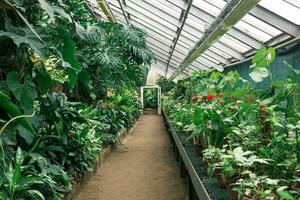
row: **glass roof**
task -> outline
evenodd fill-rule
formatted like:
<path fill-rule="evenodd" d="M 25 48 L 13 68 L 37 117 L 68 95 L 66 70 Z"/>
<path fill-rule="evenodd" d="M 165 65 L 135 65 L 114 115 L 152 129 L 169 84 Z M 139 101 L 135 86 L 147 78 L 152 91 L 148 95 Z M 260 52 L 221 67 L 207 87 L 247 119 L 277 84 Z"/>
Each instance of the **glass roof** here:
<path fill-rule="evenodd" d="M 191 52 L 201 45 L 200 40 L 206 39 L 208 30 L 221 20 L 225 21 L 227 16 L 221 15 L 227 8 L 231 1 L 239 2 L 246 2 L 247 0 L 175 0 L 102 0 L 106 2 L 118 22 L 136 26 L 146 31 L 148 35 L 147 42 L 149 46 L 156 55 L 156 62 L 151 66 L 155 71 L 163 76 L 170 77 L 182 64 L 186 60 L 191 57 Z M 197 70 L 212 70 L 217 69 L 219 65 L 224 67 L 235 62 L 240 61 L 252 55 L 260 48 L 264 46 L 276 46 L 283 43 L 300 36 L 300 0 L 262 0 L 254 7 L 249 8 L 248 14 L 240 17 L 238 22 L 230 26 L 225 34 L 220 35 L 217 40 L 209 43 L 205 51 L 198 55 L 188 67 L 184 69 L 181 77 L 186 76 Z M 98 6 L 96 0 L 88 0 L 90 5 L 98 15 L 107 20 L 104 14 Z"/>

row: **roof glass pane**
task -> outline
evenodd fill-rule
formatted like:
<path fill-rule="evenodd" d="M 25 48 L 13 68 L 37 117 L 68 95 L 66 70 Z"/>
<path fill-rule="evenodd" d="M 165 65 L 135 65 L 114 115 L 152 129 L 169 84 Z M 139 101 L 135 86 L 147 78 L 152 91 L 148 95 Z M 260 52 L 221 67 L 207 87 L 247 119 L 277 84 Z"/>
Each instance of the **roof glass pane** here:
<path fill-rule="evenodd" d="M 216 65 L 217 64 L 207 59 L 202 56 L 201 56 L 196 59 L 197 61 L 202 63 L 205 64 L 207 65 L 205 66 L 211 67 Z"/>
<path fill-rule="evenodd" d="M 192 15 L 199 18 L 204 21 L 207 25 L 213 22 L 215 18 L 216 17 L 212 15 L 202 8 L 197 7 L 193 6 L 192 6 L 190 10 L 189 16 L 190 15 Z"/>
<path fill-rule="evenodd" d="M 192 45 L 196 43 L 196 42 L 200 39 L 195 36 L 184 30 L 182 31 L 180 36 L 182 36 L 182 41 L 185 41 L 185 43 L 189 44 L 193 44 Z"/>
<path fill-rule="evenodd" d="M 161 48 L 161 46 L 150 43 L 148 44 L 147 44 L 151 49 L 155 49 L 157 51 L 161 52 L 163 54 L 168 55 L 169 54 L 169 50 L 168 52 L 167 48 Z"/>
<path fill-rule="evenodd" d="M 168 2 L 178 7 L 179 8 L 183 8 L 185 4 L 186 3 L 182 0 L 165 0 Z"/>
<path fill-rule="evenodd" d="M 294 6 L 295 6 L 300 9 L 300 0 L 283 0 L 286 2 Z"/>
<path fill-rule="evenodd" d="M 150 34 L 149 35 L 149 30 L 148 33 L 147 41 L 151 42 L 151 43 L 156 45 L 162 48 L 166 48 L 169 49 L 169 47 L 171 44 L 172 43 L 165 40 L 159 39 L 158 40 L 157 36 Z"/>
<path fill-rule="evenodd" d="M 179 52 L 176 48 L 176 50 L 174 50 L 173 55 L 174 55 L 182 60 L 184 59 L 187 54 L 185 54 L 180 51 Z"/>
<path fill-rule="evenodd" d="M 222 36 L 219 40 L 221 42 L 241 53 L 247 52 L 248 51 L 252 49 L 250 48 L 244 44 L 240 42 L 236 41 L 238 40 L 233 40 L 233 38 L 231 38 L 227 35 Z"/>
<path fill-rule="evenodd" d="M 201 0 L 195 0 L 197 1 L 193 1 L 193 6 L 197 7 L 206 11 L 210 14 L 216 17 L 220 12 L 222 10 L 216 6 L 213 5 L 205 1 Z"/>
<path fill-rule="evenodd" d="M 220 9 L 223 9 L 227 3 L 226 1 L 222 0 L 204 0 L 207 2 L 211 4 L 212 4 Z"/>
<path fill-rule="evenodd" d="M 200 31 L 195 27 L 191 26 L 187 23 L 186 23 L 183 28 L 183 30 L 191 34 L 199 39 L 200 39 L 203 34 L 204 33 Z"/>
<path fill-rule="evenodd" d="M 194 46 L 195 42 L 194 42 L 190 40 L 190 41 L 181 35 L 179 38 L 178 42 L 176 43 L 179 44 L 189 50 Z M 190 44 L 185 43 L 187 42 Z"/>
<path fill-rule="evenodd" d="M 258 4 L 260 5 L 267 9 L 268 9 L 286 19 L 298 25 L 300 25 L 300 9 L 293 4 L 295 4 L 299 6 L 299 2 L 294 0 L 292 1 L 274 0 L 263 0 Z"/>
<path fill-rule="evenodd" d="M 245 49 L 242 51 L 244 52 L 248 51 L 252 49 L 253 48 L 248 45 L 249 44 L 244 43 L 228 34 L 225 34 L 223 37 L 229 40 L 230 40 L 239 46 L 239 48 Z"/>
<path fill-rule="evenodd" d="M 272 37 L 271 35 L 266 33 L 243 21 L 239 21 L 234 27 L 235 27 L 245 33 L 248 34 L 258 40 L 264 43 L 265 42 L 271 39 Z"/>
<path fill-rule="evenodd" d="M 233 48 L 226 45 L 218 41 L 219 42 L 214 43 L 213 46 L 225 52 L 235 58 L 239 60 L 243 59 L 244 57 L 237 51 L 233 49 Z"/>
<path fill-rule="evenodd" d="M 246 15 L 241 19 L 245 22 L 252 25 L 253 26 L 273 36 L 273 37 L 278 35 L 282 33 L 283 32 L 266 23 L 260 20 L 255 17 L 248 14 Z"/>
<path fill-rule="evenodd" d="M 201 20 L 198 19 L 200 18 L 195 17 L 192 15 L 188 15 L 187 20 L 186 18 L 186 23 L 198 30 L 203 33 L 203 31 L 204 33 L 207 27 L 207 23 Z"/>
<path fill-rule="evenodd" d="M 203 52 L 202 57 L 203 57 L 217 64 L 221 64 L 219 63 L 221 62 L 211 57 L 204 53 Z"/>
<path fill-rule="evenodd" d="M 208 49 L 210 50 L 215 53 L 216 53 L 225 58 L 228 59 L 232 58 L 232 56 L 231 56 L 225 52 L 213 46 L 212 46 Z"/>
<path fill-rule="evenodd" d="M 210 68 L 211 67 L 207 64 L 202 62 L 203 61 L 196 60 L 190 65 L 192 65 L 199 69 L 206 69 L 206 70 Z"/>
<path fill-rule="evenodd" d="M 140 1 L 136 2 L 126 1 L 127 4 L 126 9 L 131 15 L 135 14 L 134 15 L 140 18 L 145 18 L 151 21 L 155 21 L 173 30 L 175 30 L 177 29 L 178 21 L 177 19 L 158 9 L 152 8 L 154 7 L 149 6 L 149 4 L 146 4 L 139 0 Z"/>
<path fill-rule="evenodd" d="M 181 53 L 185 55 L 187 55 L 189 51 L 187 48 L 183 48 L 183 47 L 178 44 L 180 43 L 177 43 L 177 45 L 175 49 L 176 50 Z"/>
<path fill-rule="evenodd" d="M 197 65 L 193 63 L 191 65 L 189 65 L 198 71 L 203 70 L 207 70 L 208 68 L 207 67 L 202 65 L 203 64 L 197 64 Z"/>
<path fill-rule="evenodd" d="M 156 10 L 160 10 L 165 13 L 177 19 L 180 17 L 180 13 L 182 12 L 177 12 L 171 8 L 162 3 L 160 3 L 162 2 L 157 0 L 153 1 L 154 0 L 150 1 L 144 1 L 146 2 L 150 5 L 154 7 L 150 9 L 154 11 Z M 140 0 L 134 0 L 136 4 L 137 3 L 138 4 Z"/>
<path fill-rule="evenodd" d="M 136 18 L 132 16 L 131 17 L 132 22 L 134 22 L 138 23 L 138 27 L 144 28 L 152 31 L 157 33 L 160 36 L 167 38 L 171 40 L 173 40 L 173 35 L 175 34 L 170 31 L 167 31 L 167 29 L 163 30 L 158 28 L 159 27 L 155 27 L 155 23 L 153 26 L 151 23 L 145 22 L 139 19 L 140 18 Z"/>

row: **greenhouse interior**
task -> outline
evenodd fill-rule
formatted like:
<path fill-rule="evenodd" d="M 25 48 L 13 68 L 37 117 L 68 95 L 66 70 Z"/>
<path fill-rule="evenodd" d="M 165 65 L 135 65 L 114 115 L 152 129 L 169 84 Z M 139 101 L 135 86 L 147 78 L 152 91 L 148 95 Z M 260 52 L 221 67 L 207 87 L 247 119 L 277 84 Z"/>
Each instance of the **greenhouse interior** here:
<path fill-rule="evenodd" d="M 300 0 L 0 0 L 0 200 L 300 200 Z"/>

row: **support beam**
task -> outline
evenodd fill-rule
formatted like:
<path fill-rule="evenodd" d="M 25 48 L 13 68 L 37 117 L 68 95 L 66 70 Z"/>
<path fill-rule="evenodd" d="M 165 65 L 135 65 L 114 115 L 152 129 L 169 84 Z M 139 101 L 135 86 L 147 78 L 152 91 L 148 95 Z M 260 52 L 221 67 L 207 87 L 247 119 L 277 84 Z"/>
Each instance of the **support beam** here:
<path fill-rule="evenodd" d="M 168 80 L 172 80 L 175 78 L 183 71 L 196 59 L 221 37 L 235 24 L 244 16 L 254 7 L 258 4 L 260 0 L 231 0 L 221 12 L 217 18 L 211 25 L 204 35 L 189 53 L 180 65 L 178 70 L 174 73 L 172 75 Z"/>
<path fill-rule="evenodd" d="M 122 3 L 121 0 L 118 0 L 118 2 L 122 11 L 124 17 L 128 25 L 130 25 L 130 22 L 128 17 L 123 6 L 123 3 L 126 7 L 126 3 L 125 0 L 122 0 Z"/>
<path fill-rule="evenodd" d="M 174 39 L 171 47 L 170 56 L 169 56 L 166 68 L 166 72 L 165 77 L 167 77 L 168 70 L 170 62 L 170 61 L 172 58 L 173 53 L 176 47 L 177 43 L 182 31 L 185 24 L 187 18 L 189 14 L 189 12 L 193 2 L 193 0 L 188 0 L 190 1 L 186 3 L 186 7 L 185 10 L 182 10 L 182 15 L 180 15 L 184 17 L 180 17 L 179 22 L 180 26 L 178 30 L 177 31 L 176 35 Z"/>
<path fill-rule="evenodd" d="M 294 37 L 296 37 L 300 36 L 300 27 L 286 19 L 282 17 L 259 5 L 257 7 L 253 8 L 250 12 L 253 16 L 274 27 Z"/>
<path fill-rule="evenodd" d="M 232 27 L 228 32 L 228 34 L 237 39 L 245 43 L 249 46 L 253 47 L 255 49 L 259 49 L 264 46 L 263 45 L 261 42 L 247 34 L 234 27 Z M 192 7 L 191 12 L 196 13 L 200 16 L 201 16 L 201 18 L 209 23 L 213 23 L 215 19 L 215 17 L 204 10 L 200 8 Z"/>
<path fill-rule="evenodd" d="M 117 21 L 107 2 L 105 1 L 107 0 L 97 0 L 98 3 L 100 7 L 106 16 L 109 21 L 112 22 L 117 22 Z"/>

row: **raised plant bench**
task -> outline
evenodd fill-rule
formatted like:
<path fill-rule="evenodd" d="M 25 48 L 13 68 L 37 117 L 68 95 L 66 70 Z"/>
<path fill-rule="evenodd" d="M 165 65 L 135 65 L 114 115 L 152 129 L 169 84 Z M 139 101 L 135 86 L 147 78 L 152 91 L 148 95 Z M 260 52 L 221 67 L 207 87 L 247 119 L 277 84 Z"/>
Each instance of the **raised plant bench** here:
<path fill-rule="evenodd" d="M 230 199 L 227 189 L 221 189 L 218 185 L 217 179 L 208 176 L 203 161 L 202 163 L 202 158 L 197 152 L 194 146 L 187 141 L 187 136 L 175 130 L 172 126 L 168 116 L 163 109 L 163 115 L 165 124 L 169 131 L 169 136 L 174 149 L 176 156 L 176 160 L 180 163 L 180 168 L 181 176 L 185 176 L 188 180 L 189 200 L 226 200 Z"/>

